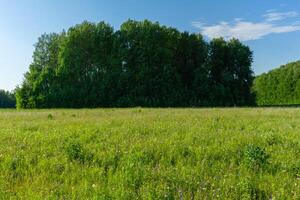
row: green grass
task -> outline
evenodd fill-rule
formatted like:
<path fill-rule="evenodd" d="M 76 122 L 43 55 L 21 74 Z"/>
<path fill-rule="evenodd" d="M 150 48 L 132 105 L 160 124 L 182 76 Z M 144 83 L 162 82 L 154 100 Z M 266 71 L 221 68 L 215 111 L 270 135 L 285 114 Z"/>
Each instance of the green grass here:
<path fill-rule="evenodd" d="M 135 108 L 131 109 L 64 110 L 15 111 L 11 110 L 0 110 L 0 199 L 272 199 L 300 199 L 300 109 L 293 108 L 241 109 L 149 109 Z"/>

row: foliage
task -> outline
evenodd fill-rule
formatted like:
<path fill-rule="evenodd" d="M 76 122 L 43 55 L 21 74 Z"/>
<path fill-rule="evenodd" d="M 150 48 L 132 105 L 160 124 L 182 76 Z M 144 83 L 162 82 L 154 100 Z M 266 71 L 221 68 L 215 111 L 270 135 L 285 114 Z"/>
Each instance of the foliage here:
<path fill-rule="evenodd" d="M 83 164 L 92 159 L 92 154 L 88 154 L 83 148 L 81 144 L 77 141 L 74 141 L 72 140 L 64 146 L 66 146 L 66 152 L 68 157 L 70 161 L 77 161 L 82 164 Z"/>
<path fill-rule="evenodd" d="M 253 100 L 250 90 L 252 85 L 253 77 L 253 73 L 250 67 L 252 62 L 252 53 L 249 48 L 243 45 L 237 40 L 233 39 L 227 42 L 222 39 L 215 39 L 210 42 L 209 48 L 208 68 L 210 79 L 211 90 L 210 95 L 212 95 L 211 101 L 215 101 L 213 105 L 227 106 L 234 105 L 253 105 Z"/>
<path fill-rule="evenodd" d="M 140 22 L 129 20 L 122 24 L 120 30 L 114 31 L 112 27 L 104 22 L 96 23 L 84 22 L 58 34 L 54 33 L 42 35 L 36 44 L 32 62 L 21 86 L 17 91 L 17 108 L 42 108 L 65 107 L 79 108 L 84 107 L 120 107 L 143 106 L 159 107 L 182 106 L 215 106 L 252 105 L 253 101 L 250 90 L 253 78 L 253 73 L 251 69 L 252 53 L 249 48 L 235 39 L 227 41 L 220 38 L 207 43 L 201 35 L 184 32 L 145 20 Z"/>
<path fill-rule="evenodd" d="M 257 185 L 258 184 L 254 182 L 256 181 L 250 180 L 248 179 L 250 178 L 245 178 L 245 180 L 242 180 L 238 185 L 239 199 L 242 200 L 265 200 L 269 199 L 265 191 L 259 189 Z"/>
<path fill-rule="evenodd" d="M 0 90 L 0 108 L 15 108 L 16 104 L 16 102 L 14 94 L 3 90 Z"/>
<path fill-rule="evenodd" d="M 300 61 L 294 62 L 280 67 L 280 68 L 272 70 L 257 77 L 254 81 L 253 89 L 256 95 L 256 101 L 258 105 L 296 105 L 300 104 Z"/>
<path fill-rule="evenodd" d="M 244 153 L 246 165 L 250 168 L 256 170 L 262 169 L 264 167 L 268 164 L 269 155 L 265 152 L 265 150 L 255 145 L 251 144 L 247 146 Z"/>
<path fill-rule="evenodd" d="M 300 109 L 276 109 L 270 108 L 250 109 L 154 109 L 134 108 L 130 109 L 32 110 L 15 111 L 11 110 L 0 110 L 0 199 L 300 199 L 300 163 L 298 159 L 300 151 Z M 50 114 L 54 116 L 51 120 L 47 119 Z M 256 171 L 252 166 L 259 166 Z"/>

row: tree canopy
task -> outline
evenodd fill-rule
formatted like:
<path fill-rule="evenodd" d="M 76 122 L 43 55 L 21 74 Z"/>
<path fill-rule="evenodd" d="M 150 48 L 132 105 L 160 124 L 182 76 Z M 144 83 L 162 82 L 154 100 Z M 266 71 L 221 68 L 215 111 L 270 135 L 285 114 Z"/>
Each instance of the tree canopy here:
<path fill-rule="evenodd" d="M 256 97 L 256 101 L 258 105 L 287 105 L 300 104 L 300 61 L 296 62 L 293 62 L 271 71 L 267 73 L 263 73 L 263 74 L 255 78 L 253 87 Z"/>
<path fill-rule="evenodd" d="M 16 102 L 15 97 L 13 93 L 2 90 L 0 90 L 0 108 L 14 108 L 16 106 Z"/>
<path fill-rule="evenodd" d="M 249 105 L 253 104 L 253 99 L 250 91 L 253 79 L 253 73 L 251 68 L 252 58 L 252 51 L 236 39 L 226 41 L 221 38 L 206 42 L 200 34 L 192 34 L 145 20 L 139 21 L 128 20 L 116 31 L 108 24 L 104 22 L 96 23 L 84 22 L 60 33 L 43 34 L 36 43 L 32 62 L 22 84 L 17 90 L 17 108 L 33 108 L 70 107 L 76 108 L 87 107 L 124 107 L 139 106 L 164 107 L 187 106 L 218 106 Z"/>

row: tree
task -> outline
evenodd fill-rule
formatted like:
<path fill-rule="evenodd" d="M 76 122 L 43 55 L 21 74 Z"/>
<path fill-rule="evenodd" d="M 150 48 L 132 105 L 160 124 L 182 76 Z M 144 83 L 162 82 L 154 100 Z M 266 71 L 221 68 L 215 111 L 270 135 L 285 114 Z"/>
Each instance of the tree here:
<path fill-rule="evenodd" d="M 63 41 L 60 53 L 58 75 L 61 87 L 59 90 L 60 98 L 62 103 L 61 106 L 66 107 L 88 107 L 105 106 L 107 103 L 108 92 L 105 84 L 112 68 L 113 60 L 112 62 L 113 54 L 114 32 L 112 27 L 102 22 L 97 24 L 86 22 L 71 28 L 67 31 L 65 40 Z"/>
<path fill-rule="evenodd" d="M 255 78 L 254 82 L 253 89 L 256 95 L 256 101 L 258 105 L 287 105 L 300 104 L 300 61 L 296 62 L 293 62 L 276 69 L 272 70 L 267 73 L 264 73 L 259 76 Z"/>
<path fill-rule="evenodd" d="M 22 108 L 37 108 L 56 107 L 58 102 L 57 95 L 57 89 L 55 84 L 56 78 L 56 72 L 58 68 L 58 60 L 61 42 L 64 38 L 64 34 L 57 34 L 54 33 L 50 34 L 43 34 L 38 40 L 35 46 L 35 50 L 33 54 L 33 61 L 29 68 L 29 71 L 25 74 L 25 78 L 23 83 L 21 87 L 17 88 L 16 93 L 17 103 L 17 107 Z"/>
<path fill-rule="evenodd" d="M 208 84 L 207 70 L 205 64 L 207 60 L 208 46 L 201 35 L 191 34 L 185 32 L 180 34 L 180 35 L 174 59 L 176 62 L 175 67 L 176 65 L 177 72 L 181 82 L 180 86 L 182 89 L 181 96 L 185 97 L 184 101 L 186 106 L 192 105 L 195 106 L 202 106 L 207 104 Z"/>
<path fill-rule="evenodd" d="M 82 107 L 120 107 L 143 106 L 155 107 L 184 106 L 221 106 L 248 105 L 252 103 L 250 87 L 253 79 L 253 73 L 251 69 L 252 53 L 249 48 L 245 46 L 237 40 L 226 41 L 220 38 L 207 43 L 200 34 L 191 34 L 187 32 L 180 32 L 176 29 L 160 25 L 158 22 L 154 23 L 147 20 L 141 21 L 129 20 L 122 24 L 120 30 L 114 31 L 112 27 L 104 22 L 97 23 L 84 22 L 58 34 L 54 33 L 42 35 L 35 46 L 32 62 L 22 84 L 16 91 L 17 107 L 21 108 Z"/>
<path fill-rule="evenodd" d="M 254 105 L 254 97 L 251 92 L 251 88 L 253 83 L 254 78 L 254 74 L 251 68 L 251 65 L 253 61 L 253 54 L 251 50 L 246 46 L 236 39 L 233 39 L 228 42 L 229 62 L 229 66 L 228 70 L 230 75 L 227 81 L 229 86 L 234 105 Z"/>
<path fill-rule="evenodd" d="M 254 75 L 251 66 L 253 60 L 251 50 L 246 46 L 241 43 L 236 39 L 233 39 L 227 42 L 222 38 L 218 38 L 211 41 L 209 47 L 209 58 L 207 64 L 210 85 L 211 89 L 210 98 L 212 102 L 216 105 L 222 106 L 239 105 L 253 105 L 253 98 L 251 93 L 251 89 Z"/>
<path fill-rule="evenodd" d="M 130 20 L 121 26 L 121 30 L 117 33 L 120 43 L 121 50 L 120 51 L 120 62 L 124 62 L 127 64 L 123 66 L 122 75 L 122 84 L 126 90 L 122 97 L 125 101 L 129 101 L 124 106 L 169 106 L 178 104 L 176 96 L 179 83 L 179 78 L 174 65 L 175 52 L 177 47 L 177 38 L 180 37 L 180 33 L 174 29 L 161 26 L 157 23 L 153 23 L 149 21 L 138 22 Z"/>
<path fill-rule="evenodd" d="M 16 102 L 15 97 L 13 93 L 2 90 L 0 90 L 0 108 L 15 108 L 16 104 Z"/>

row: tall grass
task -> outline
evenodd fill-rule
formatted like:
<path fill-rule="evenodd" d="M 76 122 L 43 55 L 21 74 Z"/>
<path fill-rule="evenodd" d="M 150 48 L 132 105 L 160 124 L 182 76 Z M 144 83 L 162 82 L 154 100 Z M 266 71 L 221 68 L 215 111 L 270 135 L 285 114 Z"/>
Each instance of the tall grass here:
<path fill-rule="evenodd" d="M 26 111 L 0 110 L 0 199 L 296 199 L 300 198 L 300 109 L 278 109 L 272 108 L 260 109 L 150 109 L 135 108 L 131 109 L 64 110 L 46 110 Z"/>

